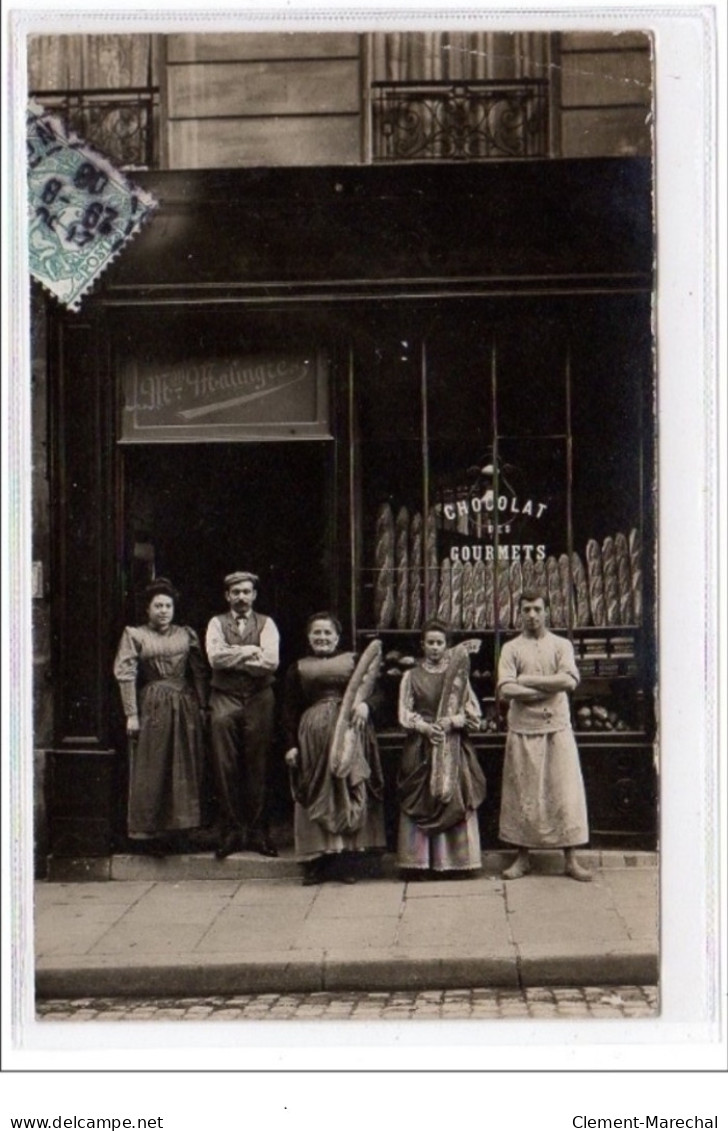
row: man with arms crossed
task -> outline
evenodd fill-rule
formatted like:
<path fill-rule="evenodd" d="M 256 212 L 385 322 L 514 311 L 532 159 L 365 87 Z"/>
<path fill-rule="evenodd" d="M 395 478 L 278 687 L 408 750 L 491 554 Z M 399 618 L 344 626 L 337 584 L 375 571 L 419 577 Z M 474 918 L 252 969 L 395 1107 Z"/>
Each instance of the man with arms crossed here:
<path fill-rule="evenodd" d="M 254 611 L 259 577 L 252 573 L 239 571 L 227 575 L 224 580 L 228 612 L 212 618 L 207 628 L 206 649 L 212 672 L 210 706 L 211 740 L 214 774 L 220 812 L 220 839 L 215 855 L 221 859 L 245 847 L 266 856 L 278 856 L 277 850 L 269 838 L 266 819 L 266 792 L 268 755 L 273 735 L 274 697 L 272 686 L 279 661 L 279 633 L 272 619 Z"/>
<path fill-rule="evenodd" d="M 531 871 L 529 848 L 564 848 L 566 874 L 577 881 L 591 881 L 592 873 L 578 862 L 574 849 L 588 841 L 586 800 L 577 747 L 571 725 L 569 697 L 580 681 L 571 642 L 546 630 L 546 597 L 536 590 L 524 590 L 519 601 L 523 627 L 521 635 L 503 645 L 498 668 L 498 693 L 510 703 L 503 775 L 499 838 L 519 847 L 517 858 L 503 874 L 505 880 L 517 880 Z"/>

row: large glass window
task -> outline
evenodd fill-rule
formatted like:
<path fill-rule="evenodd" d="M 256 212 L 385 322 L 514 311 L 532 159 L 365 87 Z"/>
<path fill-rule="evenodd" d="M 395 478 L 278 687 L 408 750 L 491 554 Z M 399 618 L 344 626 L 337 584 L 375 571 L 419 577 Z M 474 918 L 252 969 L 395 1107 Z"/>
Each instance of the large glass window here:
<path fill-rule="evenodd" d="M 637 680 L 646 658 L 640 627 L 644 619 L 645 534 L 644 485 L 650 438 L 645 432 L 645 391 L 649 386 L 649 342 L 634 333 L 637 322 L 621 302 L 593 304 L 586 300 L 577 303 L 511 304 L 506 319 L 494 305 L 449 307 L 403 331 L 404 320 L 379 325 L 361 351 L 354 379 L 356 415 L 357 556 L 354 564 L 355 624 L 360 637 L 376 634 L 388 641 L 392 678 L 403 655 L 409 663 L 424 618 L 436 614 L 449 623 L 456 638 L 475 636 L 483 641 L 473 667 L 485 693 L 494 694 L 493 676 L 502 639 L 520 629 L 519 600 L 523 588 L 536 587 L 548 594 L 550 626 L 571 636 L 585 677 L 581 717 L 599 729 L 643 730 L 645 713 Z"/>

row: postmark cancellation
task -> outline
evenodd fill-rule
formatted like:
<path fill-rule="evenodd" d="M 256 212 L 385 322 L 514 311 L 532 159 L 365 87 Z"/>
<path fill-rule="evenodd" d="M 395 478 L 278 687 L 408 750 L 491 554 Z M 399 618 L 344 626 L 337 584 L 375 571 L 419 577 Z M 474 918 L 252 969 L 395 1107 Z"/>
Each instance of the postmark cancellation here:
<path fill-rule="evenodd" d="M 30 101 L 27 113 L 27 157 L 29 228 L 28 235 L 29 263 L 32 276 L 69 309 L 78 311 L 83 297 L 121 250 L 137 233 L 157 205 L 152 195 L 132 184 L 102 155 L 67 129 L 60 119 L 46 112 L 39 103 Z"/>

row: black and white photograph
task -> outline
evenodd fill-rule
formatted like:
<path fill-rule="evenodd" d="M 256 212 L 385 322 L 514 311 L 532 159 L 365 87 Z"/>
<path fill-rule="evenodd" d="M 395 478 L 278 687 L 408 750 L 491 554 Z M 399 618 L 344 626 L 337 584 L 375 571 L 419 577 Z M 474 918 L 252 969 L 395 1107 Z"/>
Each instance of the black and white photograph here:
<path fill-rule="evenodd" d="M 32 769 L 25 816 L 32 819 L 32 985 L 24 1017 L 39 1043 L 92 1042 L 102 1020 L 107 1043 L 162 1023 L 180 1044 L 191 1031 L 212 1043 L 237 1023 L 310 1022 L 305 1040 L 377 1022 L 415 1031 L 419 1022 L 479 1022 L 497 1043 L 499 1027 L 559 1022 L 602 1040 L 663 1016 L 663 720 L 660 370 L 657 37 L 648 17 L 584 26 L 480 20 L 283 26 L 164 24 L 157 29 L 33 27 L 24 39 L 27 92 L 28 482 Z"/>

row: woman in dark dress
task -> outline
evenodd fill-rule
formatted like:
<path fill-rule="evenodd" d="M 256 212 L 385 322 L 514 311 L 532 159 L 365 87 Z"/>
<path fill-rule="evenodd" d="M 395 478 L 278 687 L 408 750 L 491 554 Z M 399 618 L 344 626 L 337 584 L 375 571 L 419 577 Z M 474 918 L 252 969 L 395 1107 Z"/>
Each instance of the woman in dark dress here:
<path fill-rule="evenodd" d="M 403 674 L 399 696 L 399 723 L 407 733 L 398 778 L 400 813 L 397 862 L 401 869 L 419 876 L 429 870 L 437 873 L 474 871 L 482 867 L 477 811 L 485 796 L 485 779 L 474 751 L 466 737 L 467 729 L 477 730 L 481 713 L 479 704 L 467 679 L 468 659 L 459 649 L 448 650 L 448 627 L 437 619 L 426 622 L 422 632 L 423 660 Z"/>
<path fill-rule="evenodd" d="M 160 856 L 171 849 L 174 835 L 200 826 L 200 801 L 203 760 L 202 710 L 206 707 L 207 673 L 198 638 L 193 629 L 173 624 L 177 592 L 167 578 L 158 578 L 145 589 L 148 624 L 125 628 L 116 655 L 114 674 L 119 686 L 130 744 L 128 808 L 128 836 L 143 843 L 149 853 Z"/>
<path fill-rule="evenodd" d="M 343 699 L 358 662 L 355 653 L 338 651 L 342 625 L 332 613 L 322 612 L 312 615 L 306 624 L 310 655 L 292 664 L 286 675 L 283 713 L 287 744 L 286 760 L 290 773 L 295 804 L 294 831 L 297 858 L 304 863 L 304 885 L 323 882 L 327 875 L 336 875 L 345 882 L 355 882 L 354 855 L 385 846 L 382 798 L 383 782 L 376 737 L 370 716 L 370 702 L 363 700 L 354 705 L 351 722 L 357 737 L 358 768 L 342 777 L 335 771 L 337 752 L 331 748 Z M 335 862 L 340 865 L 339 869 L 325 865 Z"/>

